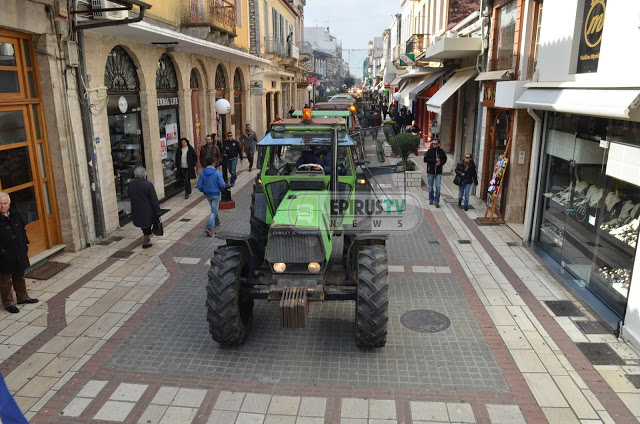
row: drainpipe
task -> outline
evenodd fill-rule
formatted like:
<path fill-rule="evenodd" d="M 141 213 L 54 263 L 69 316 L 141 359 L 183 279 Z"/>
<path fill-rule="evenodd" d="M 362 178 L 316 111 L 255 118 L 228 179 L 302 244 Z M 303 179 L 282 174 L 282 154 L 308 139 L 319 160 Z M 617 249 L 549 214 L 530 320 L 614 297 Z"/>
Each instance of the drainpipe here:
<path fill-rule="evenodd" d="M 524 220 L 525 226 L 523 237 L 523 241 L 527 242 L 532 240 L 532 236 L 533 218 L 535 207 L 534 203 L 536 195 L 537 180 L 538 174 L 537 170 L 540 157 L 540 148 L 537 144 L 541 134 L 542 124 L 542 120 L 538 114 L 531 108 L 527 108 L 527 111 L 534 120 L 535 122 L 533 137 L 531 157 L 529 171 L 529 181 L 528 186 L 529 188 L 527 194 L 525 216 Z"/>
<path fill-rule="evenodd" d="M 487 69 L 489 40 L 487 40 L 487 49 L 484 48 L 484 43 L 489 34 L 485 35 L 484 14 L 484 8 L 492 10 L 492 0 L 481 0 L 480 5 L 481 35 L 483 45 L 482 50 L 478 55 L 476 61 L 476 70 L 480 72 Z M 482 129 L 483 127 L 482 122 L 484 106 L 483 108 L 481 98 L 482 90 L 480 90 L 480 99 L 478 99 L 478 104 L 475 127 L 476 134 L 475 135 L 475 141 L 473 148 L 473 156 L 478 159 L 479 163 L 481 149 L 480 142 L 482 138 Z M 488 13 L 487 20 L 487 25 L 490 29 L 490 13 Z M 473 190 L 476 195 L 476 189 L 474 186 Z M 482 65 L 479 64 L 482 57 Z M 480 177 L 484 178 L 484 174 Z"/>

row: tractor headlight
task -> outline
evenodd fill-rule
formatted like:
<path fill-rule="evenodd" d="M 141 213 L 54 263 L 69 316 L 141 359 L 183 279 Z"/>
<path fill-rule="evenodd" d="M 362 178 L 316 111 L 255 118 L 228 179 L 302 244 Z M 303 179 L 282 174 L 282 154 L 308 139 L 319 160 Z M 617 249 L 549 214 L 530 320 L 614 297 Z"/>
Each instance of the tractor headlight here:
<path fill-rule="evenodd" d="M 279 263 L 274 263 L 273 268 L 276 273 L 281 273 L 285 272 L 286 268 L 286 264 L 285 263 L 277 262 Z"/>
<path fill-rule="evenodd" d="M 310 262 L 308 265 L 308 271 L 314 274 L 320 272 L 321 268 L 321 265 L 317 262 Z"/>
<path fill-rule="evenodd" d="M 363 185 L 367 182 L 366 181 L 365 179 L 358 179 L 357 182 L 358 184 Z"/>

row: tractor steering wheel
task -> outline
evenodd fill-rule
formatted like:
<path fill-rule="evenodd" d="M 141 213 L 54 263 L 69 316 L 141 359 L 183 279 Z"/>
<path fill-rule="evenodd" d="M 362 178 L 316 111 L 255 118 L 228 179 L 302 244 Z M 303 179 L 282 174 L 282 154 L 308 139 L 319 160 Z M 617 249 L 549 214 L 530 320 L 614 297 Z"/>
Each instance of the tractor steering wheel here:
<path fill-rule="evenodd" d="M 300 165 L 297 169 L 300 171 L 315 171 L 324 172 L 324 169 L 322 165 L 313 163 L 308 163 L 310 164 L 304 164 Z"/>

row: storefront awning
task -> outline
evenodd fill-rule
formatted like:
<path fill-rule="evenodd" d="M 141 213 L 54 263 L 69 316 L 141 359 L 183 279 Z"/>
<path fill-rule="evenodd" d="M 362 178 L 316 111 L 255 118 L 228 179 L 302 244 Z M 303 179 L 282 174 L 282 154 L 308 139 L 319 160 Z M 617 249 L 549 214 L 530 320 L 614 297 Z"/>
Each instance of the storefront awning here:
<path fill-rule="evenodd" d="M 445 70 L 444 69 L 440 71 L 432 74 L 421 82 L 421 83 L 409 92 L 409 98 L 412 102 L 416 99 L 418 94 L 422 91 L 430 87 L 438 78 L 444 74 Z"/>
<path fill-rule="evenodd" d="M 431 61 L 440 61 L 446 59 L 458 59 L 479 54 L 482 49 L 482 42 L 481 38 L 471 37 L 443 37 L 427 48 L 423 55 L 420 56 L 420 60 Z"/>
<path fill-rule="evenodd" d="M 514 72 L 511 68 L 507 70 L 492 71 L 486 72 L 481 72 L 475 79 L 475 81 L 479 81 L 502 80 L 510 80 Z"/>
<path fill-rule="evenodd" d="M 175 50 L 186 52 L 247 65 L 272 65 L 271 61 L 258 57 L 248 53 L 205 40 L 187 35 L 165 28 L 154 25 L 144 21 L 123 25 L 94 28 L 87 31 L 148 44 L 169 43 L 173 45 Z"/>
<path fill-rule="evenodd" d="M 459 70 L 438 90 L 434 96 L 429 99 L 426 103 L 428 111 L 437 113 L 441 113 L 441 107 L 456 91 L 476 74 L 475 68 Z"/>
<path fill-rule="evenodd" d="M 410 93 L 418 86 L 422 83 L 422 79 L 423 78 L 419 77 L 417 78 L 413 78 L 407 81 L 404 85 L 399 91 L 399 92 L 403 98 L 405 97 L 408 99 L 413 100 L 415 100 L 415 95 L 413 99 L 410 98 Z"/>
<path fill-rule="evenodd" d="M 625 119 L 640 120 L 640 90 L 636 89 L 567 89 L 527 88 L 516 102 L 517 107 L 529 108 L 610 118 L 617 119 Z"/>

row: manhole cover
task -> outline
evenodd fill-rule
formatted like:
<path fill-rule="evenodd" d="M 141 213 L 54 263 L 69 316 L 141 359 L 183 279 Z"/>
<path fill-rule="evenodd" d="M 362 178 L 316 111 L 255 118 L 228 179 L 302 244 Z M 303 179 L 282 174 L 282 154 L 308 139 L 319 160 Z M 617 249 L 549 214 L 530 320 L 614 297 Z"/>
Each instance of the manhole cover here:
<path fill-rule="evenodd" d="M 579 309 L 572 301 L 564 300 L 558 301 L 545 301 L 545 304 L 548 306 L 555 316 L 569 316 L 580 317 L 585 316 Z"/>
<path fill-rule="evenodd" d="M 624 365 L 627 363 L 606 343 L 577 343 L 578 347 L 587 358 L 593 365 Z"/>
<path fill-rule="evenodd" d="M 636 389 L 640 389 L 640 375 L 631 375 L 627 374 L 626 376 L 630 382 L 634 385 Z"/>
<path fill-rule="evenodd" d="M 435 240 L 432 240 L 428 241 L 428 244 L 433 245 L 439 245 L 440 243 L 439 241 Z"/>
<path fill-rule="evenodd" d="M 110 257 L 111 258 L 127 258 L 134 252 L 121 250 L 113 253 Z"/>
<path fill-rule="evenodd" d="M 471 240 L 458 240 L 458 244 L 471 244 Z"/>
<path fill-rule="evenodd" d="M 442 331 L 448 328 L 451 323 L 448 317 L 438 312 L 427 310 L 415 310 L 404 313 L 400 318 L 402 325 L 411 330 L 426 333 L 433 333 Z"/>
<path fill-rule="evenodd" d="M 597 322 L 587 321 L 577 321 L 576 324 L 582 331 L 583 333 L 588 334 L 606 334 L 611 333 L 605 329 L 601 324 Z"/>

